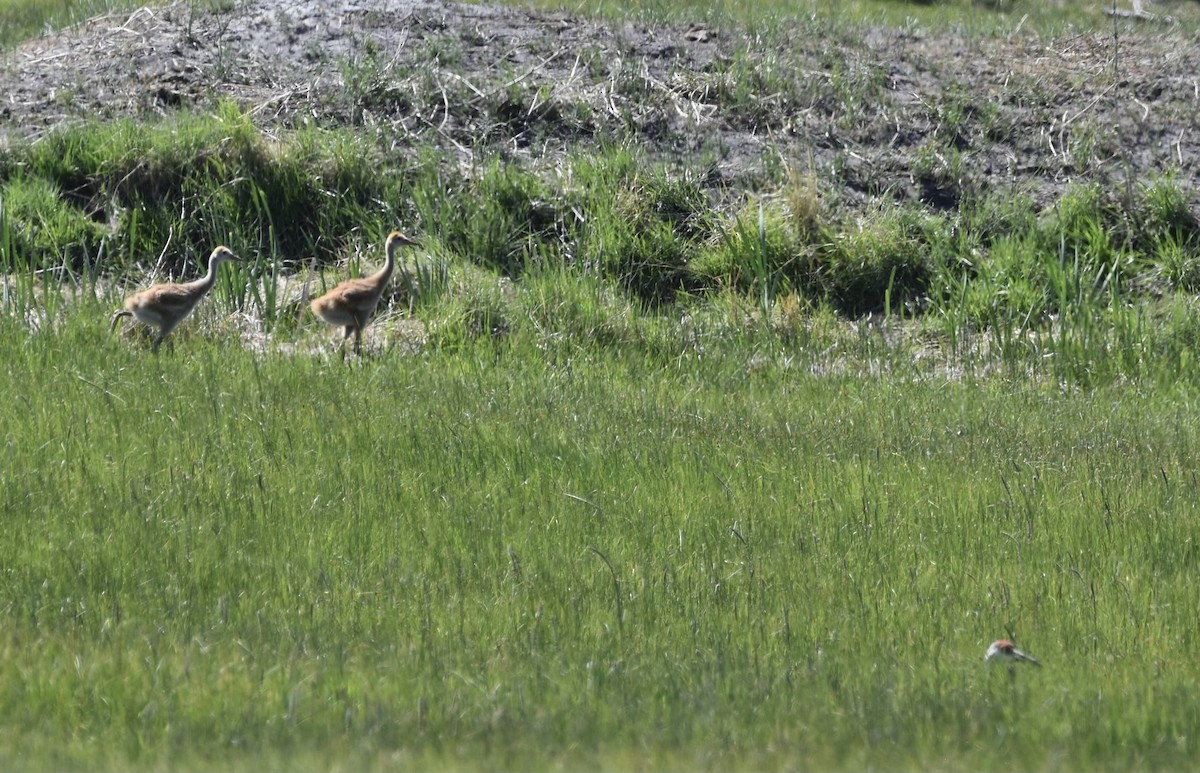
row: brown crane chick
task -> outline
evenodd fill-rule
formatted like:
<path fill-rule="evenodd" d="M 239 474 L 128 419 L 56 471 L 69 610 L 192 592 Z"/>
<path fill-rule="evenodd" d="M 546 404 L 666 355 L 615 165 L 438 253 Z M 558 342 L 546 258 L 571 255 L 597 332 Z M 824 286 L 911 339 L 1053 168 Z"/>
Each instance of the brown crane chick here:
<path fill-rule="evenodd" d="M 309 306 L 315 315 L 330 325 L 344 328 L 341 346 L 353 334 L 355 338 L 354 352 L 360 353 L 363 329 L 369 324 L 385 287 L 394 272 L 396 261 L 395 253 L 401 246 L 415 246 L 420 243 L 395 230 L 387 237 L 385 250 L 386 256 L 384 265 L 377 272 L 365 277 L 346 280 L 313 301 Z"/>
<path fill-rule="evenodd" d="M 208 262 L 207 272 L 204 277 L 187 283 L 165 283 L 155 285 L 126 298 L 124 307 L 113 314 L 110 325 L 110 332 L 114 330 L 120 318 L 131 316 L 143 323 L 158 328 L 158 334 L 153 344 L 153 350 L 157 351 L 163 340 L 191 313 L 202 298 L 211 290 L 216 280 L 218 266 L 225 261 L 240 261 L 226 246 L 218 246 L 211 253 Z"/>

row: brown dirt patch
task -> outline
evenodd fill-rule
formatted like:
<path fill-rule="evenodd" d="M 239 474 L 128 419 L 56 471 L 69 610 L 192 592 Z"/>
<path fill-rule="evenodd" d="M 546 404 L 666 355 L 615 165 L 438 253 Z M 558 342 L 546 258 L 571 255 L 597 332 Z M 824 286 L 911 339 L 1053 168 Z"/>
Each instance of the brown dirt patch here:
<path fill-rule="evenodd" d="M 0 137 L 35 139 L 58 126 L 91 118 L 165 116 L 182 109 L 206 110 L 225 98 L 236 101 L 266 128 L 351 124 L 380 132 L 399 148 L 437 146 L 471 164 L 491 155 L 553 161 L 572 147 L 621 142 L 700 172 L 709 185 L 733 194 L 759 185 L 763 171 L 780 162 L 815 171 L 829 189 L 850 203 L 885 194 L 951 210 L 966 196 L 1000 190 L 1026 191 L 1045 204 L 1072 182 L 1086 179 L 1121 187 L 1172 169 L 1195 191 L 1200 127 L 1200 46 L 1170 33 L 1090 33 L 1054 40 L 1023 37 L 982 41 L 881 30 L 854 33 L 805 22 L 794 32 L 752 38 L 744 31 L 704 27 L 610 24 L 564 14 L 426 0 L 365 0 L 336 4 L 307 0 L 247 0 L 224 12 L 198 13 L 182 3 L 96 19 L 70 31 L 38 39 L 10 53 L 0 73 Z"/>

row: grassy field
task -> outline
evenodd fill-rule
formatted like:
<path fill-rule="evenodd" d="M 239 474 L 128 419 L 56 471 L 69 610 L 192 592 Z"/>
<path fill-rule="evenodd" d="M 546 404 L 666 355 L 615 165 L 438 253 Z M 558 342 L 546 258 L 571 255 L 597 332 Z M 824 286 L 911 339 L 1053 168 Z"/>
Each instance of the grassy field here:
<path fill-rule="evenodd" d="M 399 152 L 358 128 L 307 127 L 265 134 L 237 104 L 149 121 L 111 120 L 60 129 L 0 151 L 0 508 L 4 636 L 0 638 L 0 769 L 1196 770 L 1200 749 L 1198 416 L 1198 224 L 1188 192 L 1168 174 L 1116 192 L 1082 181 L 1047 208 L 1007 191 L 965 199 L 953 212 L 880 197 L 851 212 L 801 168 L 765 170 L 760 197 L 714 203 L 697 182 L 701 170 L 654 162 L 628 147 L 593 146 L 544 166 L 497 161 L 466 170 L 431 151 Z M 302 315 L 302 296 L 377 264 L 384 235 L 399 226 L 426 240 L 388 295 L 363 357 L 336 354 L 333 331 Z M 106 323 L 126 291 L 169 276 L 193 275 L 216 242 L 229 243 L 246 261 L 224 269 L 212 294 L 155 355 L 136 325 L 110 335 Z M 982 661 L 989 642 L 1010 635 L 1045 665 L 1015 673 Z M 856 15 L 965 13 L 976 4 L 846 5 Z"/>
<path fill-rule="evenodd" d="M 6 473 L 0 507 L 6 515 L 3 738 L 4 768 L 223 768 L 300 767 L 838 769 L 884 768 L 1079 769 L 1190 768 L 1196 758 L 1196 509 L 1194 385 L 1166 394 L 1129 386 L 1083 391 L 995 379 L 959 382 L 896 371 L 881 377 L 811 375 L 811 352 L 784 346 L 748 367 L 746 348 L 660 358 L 514 340 L 345 364 L 339 358 L 266 356 L 185 334 L 157 358 L 106 335 L 102 308 L 86 307 L 53 330 L 31 336 L 9 317 L 0 340 Z M 987 642 L 1012 630 L 1046 665 L 1010 678 L 981 660 Z"/>

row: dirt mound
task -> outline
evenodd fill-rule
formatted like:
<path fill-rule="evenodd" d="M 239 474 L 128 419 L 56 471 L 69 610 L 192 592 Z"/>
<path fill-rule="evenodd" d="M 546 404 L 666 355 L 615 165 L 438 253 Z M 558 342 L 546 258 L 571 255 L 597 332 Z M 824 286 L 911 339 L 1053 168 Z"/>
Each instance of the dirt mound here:
<path fill-rule="evenodd" d="M 438 146 L 471 162 L 492 153 L 549 161 L 578 144 L 626 143 L 703 172 L 709 184 L 734 192 L 753 186 L 764 168 L 782 162 L 813 170 L 850 201 L 877 195 L 919 199 L 934 208 L 953 208 L 966 197 L 1009 188 L 1051 202 L 1069 183 L 1086 179 L 1121 187 L 1171 169 L 1195 190 L 1200 129 L 1200 47 L 1169 34 L 1091 33 L 1050 41 L 1029 37 L 980 41 L 882 30 L 855 31 L 807 20 L 789 32 L 754 37 L 744 31 L 698 26 L 613 25 L 564 14 L 423 0 L 365 0 L 336 4 L 305 0 L 247 0 L 224 12 L 202 13 L 183 3 L 95 19 L 67 32 L 39 39 L 12 52 L 0 73 L 0 88 L 10 96 L 0 109 L 0 134 L 34 139 L 57 126 L 90 118 L 165 115 L 233 99 L 265 126 L 354 125 L 389 133 L 397 146 Z"/>

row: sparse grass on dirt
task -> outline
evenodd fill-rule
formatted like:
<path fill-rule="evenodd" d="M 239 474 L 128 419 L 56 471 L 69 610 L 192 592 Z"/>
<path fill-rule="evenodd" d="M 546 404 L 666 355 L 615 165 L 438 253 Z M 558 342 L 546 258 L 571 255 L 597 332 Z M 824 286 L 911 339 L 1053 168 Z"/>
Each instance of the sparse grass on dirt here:
<path fill-rule="evenodd" d="M 1195 403 L 1200 332 L 1194 75 L 1200 63 L 1187 23 L 1112 21 L 1080 3 L 849 3 L 792 7 L 649 4 L 628 24 L 606 5 L 552 12 L 498 6 L 364 2 L 339 15 L 314 1 L 146 6 L 11 47 L 0 78 L 9 96 L 0 128 L 0 365 L 3 533 L 0 768 L 43 769 L 1196 769 L 1197 749 Z M 330 331 L 304 314 L 306 298 L 379 264 L 384 234 L 397 226 L 424 239 L 392 283 L 360 357 L 339 357 Z M 105 323 L 127 289 L 195 274 L 216 242 L 243 256 L 155 357 L 137 325 L 110 336 Z M 1016 677 L 981 662 L 988 642 L 1010 634 L 1046 664 Z M 1182 18 L 1195 3 L 1162 3 L 1149 10 Z"/>
<path fill-rule="evenodd" d="M 156 4 L 145 0 L 0 0 L 0 51 L 5 51 L 39 34 L 73 26 L 101 15 L 114 15 L 128 12 L 139 7 Z M 233 7 L 237 0 L 190 0 L 191 7 L 199 14 Z"/>

